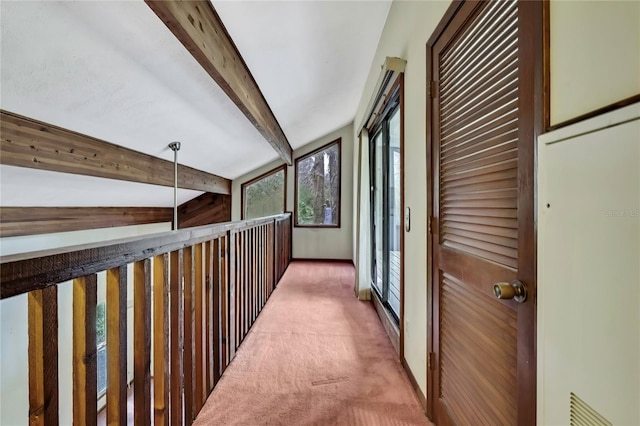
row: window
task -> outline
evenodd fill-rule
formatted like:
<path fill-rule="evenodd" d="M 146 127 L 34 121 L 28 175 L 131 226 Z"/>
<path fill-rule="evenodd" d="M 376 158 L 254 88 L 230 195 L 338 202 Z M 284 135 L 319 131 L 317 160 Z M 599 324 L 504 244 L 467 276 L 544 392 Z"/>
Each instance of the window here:
<path fill-rule="evenodd" d="M 286 195 L 286 165 L 282 165 L 242 185 L 242 219 L 251 219 L 269 216 L 284 213 L 286 209 L 285 201 Z"/>
<path fill-rule="evenodd" d="M 295 165 L 296 183 L 295 198 L 295 227 L 340 227 L 340 196 L 341 162 L 340 158 L 341 150 L 341 139 L 338 139 L 316 150 L 297 159 Z"/>
<path fill-rule="evenodd" d="M 401 154 L 399 90 L 396 88 L 380 119 L 374 126 L 370 143 L 370 181 L 372 185 L 371 197 L 372 273 L 372 286 L 382 302 L 393 314 L 397 320 L 400 315 L 400 276 L 402 220 L 401 201 Z"/>
<path fill-rule="evenodd" d="M 97 305 L 96 310 L 96 332 L 97 354 L 97 398 L 101 397 L 106 392 L 107 382 L 107 364 L 106 341 L 106 304 L 103 302 Z"/>

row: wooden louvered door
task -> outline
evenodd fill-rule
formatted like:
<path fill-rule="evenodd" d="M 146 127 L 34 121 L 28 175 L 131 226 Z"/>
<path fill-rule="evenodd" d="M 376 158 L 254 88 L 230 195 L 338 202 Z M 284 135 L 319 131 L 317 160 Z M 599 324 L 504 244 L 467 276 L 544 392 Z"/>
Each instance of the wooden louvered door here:
<path fill-rule="evenodd" d="M 540 3 L 512 1 L 458 2 L 457 9 L 428 46 L 432 84 L 429 109 L 433 196 L 432 241 L 433 345 L 432 399 L 434 419 L 438 425 L 535 425 L 535 239 L 534 216 L 534 145 L 539 114 L 535 112 L 539 101 L 534 99 L 537 53 L 542 44 L 533 34 L 542 17 Z M 510 283 L 515 280 L 523 282 L 528 291 L 527 301 L 499 300 L 494 293 L 494 283 Z"/>

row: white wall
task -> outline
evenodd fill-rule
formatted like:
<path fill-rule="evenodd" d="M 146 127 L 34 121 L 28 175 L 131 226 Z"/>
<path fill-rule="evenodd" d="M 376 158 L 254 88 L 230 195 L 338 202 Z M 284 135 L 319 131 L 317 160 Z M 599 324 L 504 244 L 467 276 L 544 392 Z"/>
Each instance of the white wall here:
<path fill-rule="evenodd" d="M 550 49 L 551 95 L 551 124 L 556 124 L 592 111 L 640 93 L 640 1 L 559 1 L 553 0 L 550 4 Z"/>
<path fill-rule="evenodd" d="M 385 57 L 399 57 L 407 61 L 405 74 L 404 133 L 404 161 L 405 183 L 404 192 L 405 206 L 411 208 L 411 231 L 405 234 L 405 248 L 404 265 L 405 269 L 404 356 L 423 393 L 426 394 L 427 285 L 426 223 L 427 219 L 426 166 L 426 129 L 425 125 L 426 109 L 426 42 L 449 5 L 448 1 L 409 2 L 401 1 L 394 1 L 391 7 L 355 118 L 355 123 L 361 123 L 365 110 L 374 90 Z"/>
<path fill-rule="evenodd" d="M 28 344 L 27 295 L 22 295 L 0 301 L 0 425 L 28 425 Z M 4 238 L 0 239 L 0 255 L 5 255 L 93 242 L 164 232 L 171 229 L 171 223 L 152 224 L 29 236 Z M 58 285 L 59 356 L 60 424 L 72 424 L 72 286 L 71 281 Z M 128 268 L 128 299 L 127 303 L 128 331 L 128 365 L 127 373 L 129 382 L 133 377 L 133 331 L 133 285 L 132 268 Z M 104 274 L 99 274 L 99 301 L 105 298 Z"/>
<path fill-rule="evenodd" d="M 352 259 L 353 235 L 353 124 L 348 125 L 293 151 L 294 159 L 339 138 L 342 138 L 341 149 L 341 211 L 340 228 L 293 228 L 293 257 L 297 259 Z M 232 184 L 232 220 L 241 220 L 241 185 L 246 182 L 284 163 L 279 160 L 270 163 L 234 180 Z M 289 166 L 287 170 L 287 184 L 286 211 L 293 211 L 294 206 L 295 170 L 294 166 Z"/>

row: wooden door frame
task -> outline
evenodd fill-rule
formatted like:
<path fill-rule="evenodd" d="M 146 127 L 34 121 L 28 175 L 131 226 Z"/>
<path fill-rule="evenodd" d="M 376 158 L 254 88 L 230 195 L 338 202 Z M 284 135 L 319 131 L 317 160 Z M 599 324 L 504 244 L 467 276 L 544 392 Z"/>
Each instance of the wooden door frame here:
<path fill-rule="evenodd" d="M 434 215 L 434 198 L 433 136 L 431 83 L 433 78 L 433 47 L 465 1 L 466 0 L 453 0 L 428 40 L 426 46 L 426 82 L 427 86 L 426 109 L 426 158 L 427 176 L 426 189 L 428 226 L 427 231 L 427 294 L 426 307 L 428 311 L 427 320 L 427 356 L 426 381 L 427 385 L 426 412 L 429 419 L 434 421 L 434 360 L 432 359 L 434 351 L 434 310 L 437 302 L 433 297 L 434 292 L 433 271 L 434 260 L 433 255 L 434 237 L 431 231 L 431 221 Z M 532 36 L 529 40 L 522 40 L 519 47 L 522 48 L 525 42 L 530 49 L 527 53 L 534 55 L 533 68 L 534 77 L 533 88 L 535 95 L 533 100 L 533 124 L 535 139 L 549 127 L 550 119 L 550 71 L 549 0 L 538 0 L 534 1 L 520 0 L 520 4 L 528 4 L 535 19 L 524 24 Z M 534 365 L 529 370 L 535 386 L 537 380 L 536 373 L 537 330 L 536 305 L 532 318 L 525 319 L 533 322 Z M 532 209 L 533 231 L 533 260 L 532 265 L 535 277 L 537 264 L 535 258 L 537 247 L 537 211 L 534 204 Z M 534 155 L 533 182 L 537 188 L 537 147 L 534 140 L 530 155 Z M 527 403 L 527 411 L 532 414 L 534 420 L 536 415 L 536 392 L 532 392 L 532 400 Z"/>

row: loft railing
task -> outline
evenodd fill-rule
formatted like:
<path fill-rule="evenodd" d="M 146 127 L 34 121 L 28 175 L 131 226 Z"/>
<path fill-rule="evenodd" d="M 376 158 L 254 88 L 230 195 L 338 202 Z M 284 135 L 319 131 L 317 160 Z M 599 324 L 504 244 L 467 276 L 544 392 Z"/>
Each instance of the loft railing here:
<path fill-rule="evenodd" d="M 28 322 L 29 412 L 25 414 L 31 424 L 59 424 L 58 344 L 73 345 L 73 424 L 92 425 L 97 423 L 97 362 L 96 327 L 97 274 L 106 270 L 106 321 L 107 373 L 106 410 L 107 424 L 127 424 L 127 265 L 133 263 L 133 354 L 134 425 L 158 425 L 174 425 L 191 424 L 234 355 L 291 260 L 291 213 L 266 218 L 192 228 L 150 236 L 0 257 L 0 299 L 28 293 Z M 58 341 L 58 284 L 73 279 L 73 342 Z"/>

